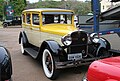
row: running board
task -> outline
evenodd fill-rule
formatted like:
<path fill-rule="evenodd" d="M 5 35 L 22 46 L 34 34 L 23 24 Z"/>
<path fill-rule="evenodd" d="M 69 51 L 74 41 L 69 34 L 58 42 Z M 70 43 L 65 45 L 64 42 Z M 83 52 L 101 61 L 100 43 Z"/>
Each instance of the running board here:
<path fill-rule="evenodd" d="M 120 50 L 110 49 L 109 52 L 114 54 L 112 55 L 114 56 L 120 56 Z"/>
<path fill-rule="evenodd" d="M 38 53 L 39 52 L 31 48 L 24 48 L 25 51 L 29 54 L 35 59 L 37 58 Z"/>

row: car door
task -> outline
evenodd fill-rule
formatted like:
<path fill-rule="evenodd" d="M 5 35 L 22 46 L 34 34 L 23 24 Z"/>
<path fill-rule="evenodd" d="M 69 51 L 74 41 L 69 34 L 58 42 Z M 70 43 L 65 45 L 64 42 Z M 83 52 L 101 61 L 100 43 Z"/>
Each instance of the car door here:
<path fill-rule="evenodd" d="M 39 13 L 32 13 L 31 16 L 31 29 L 30 27 L 31 31 L 31 37 L 30 35 L 31 39 L 30 37 L 30 43 L 31 43 L 36 46 L 39 47 L 40 47 L 40 18 Z"/>

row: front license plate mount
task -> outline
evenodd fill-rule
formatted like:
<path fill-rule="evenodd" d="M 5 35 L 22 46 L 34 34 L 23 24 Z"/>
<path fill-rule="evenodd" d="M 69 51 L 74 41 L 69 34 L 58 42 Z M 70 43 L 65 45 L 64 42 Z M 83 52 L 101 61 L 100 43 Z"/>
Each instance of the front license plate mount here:
<path fill-rule="evenodd" d="M 81 60 L 82 58 L 82 53 L 77 53 L 73 54 L 68 54 L 68 60 Z"/>

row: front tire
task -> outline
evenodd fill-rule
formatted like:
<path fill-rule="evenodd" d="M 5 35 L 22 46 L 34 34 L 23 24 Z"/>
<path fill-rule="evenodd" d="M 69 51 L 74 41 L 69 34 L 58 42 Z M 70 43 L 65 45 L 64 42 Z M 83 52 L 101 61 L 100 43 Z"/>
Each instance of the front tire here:
<path fill-rule="evenodd" d="M 57 70 L 55 66 L 55 62 L 58 61 L 57 57 L 54 57 L 51 53 L 49 49 L 44 49 L 42 59 L 42 63 L 44 72 L 47 78 L 51 79 L 52 80 L 56 79 L 57 78 L 59 74 L 59 70 L 58 69 Z"/>
<path fill-rule="evenodd" d="M 111 54 L 107 49 L 103 48 L 101 48 L 98 53 L 98 57 L 109 56 L 111 56 Z"/>

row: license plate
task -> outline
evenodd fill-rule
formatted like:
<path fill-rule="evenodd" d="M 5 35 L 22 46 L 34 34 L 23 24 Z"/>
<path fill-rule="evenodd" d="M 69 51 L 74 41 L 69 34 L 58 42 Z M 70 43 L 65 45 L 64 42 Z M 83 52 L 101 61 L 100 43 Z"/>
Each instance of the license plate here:
<path fill-rule="evenodd" d="M 78 60 L 82 59 L 82 53 L 77 53 L 73 54 L 68 54 L 68 60 Z"/>

